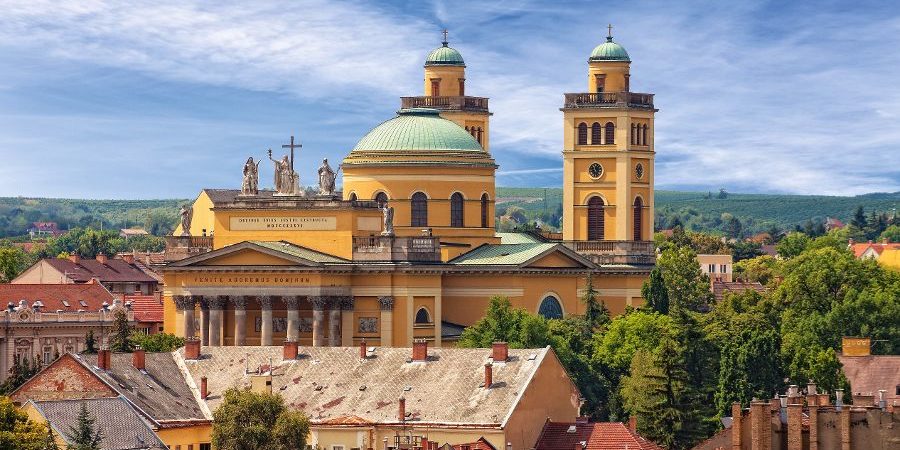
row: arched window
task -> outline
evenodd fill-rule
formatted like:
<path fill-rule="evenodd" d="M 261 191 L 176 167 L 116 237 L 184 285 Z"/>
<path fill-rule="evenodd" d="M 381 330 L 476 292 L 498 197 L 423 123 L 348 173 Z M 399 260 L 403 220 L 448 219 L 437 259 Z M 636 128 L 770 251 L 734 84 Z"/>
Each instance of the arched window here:
<path fill-rule="evenodd" d="M 483 129 L 480 127 L 477 128 L 477 133 L 476 140 L 477 140 L 479 144 L 483 146 Z"/>
<path fill-rule="evenodd" d="M 648 125 L 644 125 L 640 128 L 642 128 L 641 137 L 641 145 L 648 145 L 647 142 L 647 133 Z"/>
<path fill-rule="evenodd" d="M 464 227 L 464 200 L 462 194 L 457 192 L 452 195 L 450 199 L 450 227 Z"/>
<path fill-rule="evenodd" d="M 588 240 L 600 240 L 604 239 L 604 235 L 605 221 L 603 208 L 604 204 L 602 198 L 598 196 L 593 196 L 588 201 Z"/>
<path fill-rule="evenodd" d="M 577 128 L 577 141 L 578 145 L 588 145 L 588 135 L 587 128 L 588 128 L 586 123 L 580 123 Z"/>
<path fill-rule="evenodd" d="M 610 145 L 615 144 L 615 125 L 611 122 L 607 122 L 605 126 L 605 144 Z"/>
<path fill-rule="evenodd" d="M 379 192 L 375 197 L 374 200 L 380 205 L 382 205 L 388 203 L 388 198 L 387 194 L 383 192 Z"/>
<path fill-rule="evenodd" d="M 481 227 L 486 229 L 489 225 L 489 198 L 486 193 L 481 196 Z"/>
<path fill-rule="evenodd" d="M 548 296 L 543 299 L 537 313 L 547 319 L 560 319 L 563 317 L 563 313 L 561 305 L 558 299 L 553 296 Z"/>
<path fill-rule="evenodd" d="M 415 324 L 428 324 L 432 323 L 430 316 L 426 308 L 422 307 L 417 312 L 415 318 Z"/>
<path fill-rule="evenodd" d="M 421 192 L 415 192 L 411 198 L 411 226 L 428 226 L 427 213 L 427 198 L 425 194 Z"/>
<path fill-rule="evenodd" d="M 591 125 L 591 145 L 600 145 L 602 137 L 602 126 L 596 122 Z"/>
<path fill-rule="evenodd" d="M 643 205 L 642 199 L 639 197 L 637 197 L 634 202 L 633 214 L 634 216 L 634 227 L 633 232 L 635 241 L 642 241 L 642 227 Z"/>
<path fill-rule="evenodd" d="M 356 202 L 358 198 L 356 193 L 351 193 L 349 197 L 349 201 Z"/>

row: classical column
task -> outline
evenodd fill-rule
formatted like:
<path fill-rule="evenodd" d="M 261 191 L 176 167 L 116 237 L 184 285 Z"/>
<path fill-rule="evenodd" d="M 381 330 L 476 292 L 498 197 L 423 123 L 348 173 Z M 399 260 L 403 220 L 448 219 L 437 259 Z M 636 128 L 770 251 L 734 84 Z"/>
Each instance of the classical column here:
<path fill-rule="evenodd" d="M 205 346 L 209 345 L 209 332 L 210 322 L 209 305 L 207 297 L 200 296 L 200 302 L 199 300 L 201 319 L 200 317 L 201 339 L 201 345 Z"/>
<path fill-rule="evenodd" d="M 394 298 L 391 296 L 382 296 L 377 300 L 379 300 L 381 312 L 380 325 L 380 338 L 382 347 L 391 347 L 393 344 L 393 316 Z"/>
<path fill-rule="evenodd" d="M 354 298 L 351 296 L 342 297 L 341 308 L 341 346 L 348 347 L 352 347 L 354 344 L 353 340 L 354 328 L 353 324 L 354 318 Z"/>
<path fill-rule="evenodd" d="M 235 314 L 234 346 L 242 346 L 246 345 L 246 296 L 231 296 L 230 298 L 234 306 Z"/>
<path fill-rule="evenodd" d="M 271 346 L 273 343 L 272 339 L 273 329 L 272 300 L 272 296 L 259 296 L 258 299 L 261 309 L 261 346 Z"/>
<path fill-rule="evenodd" d="M 220 346 L 222 343 L 222 328 L 223 310 L 228 298 L 227 296 L 213 296 L 208 298 L 209 312 L 209 346 Z"/>
<path fill-rule="evenodd" d="M 324 345 L 324 322 L 325 320 L 324 311 L 328 303 L 326 297 L 316 296 L 308 298 L 313 310 L 313 347 L 320 347 Z"/>
<path fill-rule="evenodd" d="M 287 332 L 286 337 L 288 341 L 297 342 L 299 338 L 299 305 L 300 297 L 296 296 L 283 296 L 282 299 L 286 306 L 287 310 Z"/>
<path fill-rule="evenodd" d="M 330 302 L 329 321 L 329 346 L 336 347 L 341 345 L 341 304 L 343 297 L 332 297 Z"/>
<path fill-rule="evenodd" d="M 193 296 L 175 296 L 174 300 L 176 304 L 176 308 L 183 312 L 182 337 L 187 338 L 191 338 L 195 336 L 194 325 L 194 310 L 195 300 Z"/>

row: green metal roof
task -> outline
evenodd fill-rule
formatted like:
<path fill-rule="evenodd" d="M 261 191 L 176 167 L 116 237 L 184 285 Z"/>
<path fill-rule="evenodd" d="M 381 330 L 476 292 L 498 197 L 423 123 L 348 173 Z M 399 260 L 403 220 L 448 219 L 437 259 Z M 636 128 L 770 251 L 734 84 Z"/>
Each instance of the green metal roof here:
<path fill-rule="evenodd" d="M 535 243 L 542 243 L 542 241 L 533 235 L 527 233 L 515 232 L 497 232 L 494 236 L 501 238 L 501 244 L 512 244 Z"/>
<path fill-rule="evenodd" d="M 248 241 L 254 244 L 263 247 L 296 257 L 319 263 L 344 263 L 348 262 L 347 260 L 300 246 L 284 241 Z"/>
<path fill-rule="evenodd" d="M 526 262 L 557 245 L 557 243 L 520 243 L 516 244 L 490 244 L 481 246 L 450 261 L 449 264 L 466 265 L 519 265 Z"/>
<path fill-rule="evenodd" d="M 612 37 L 608 36 L 606 42 L 601 44 L 594 48 L 588 61 L 621 61 L 630 62 L 630 58 L 626 50 L 620 44 L 613 42 Z"/>
<path fill-rule="evenodd" d="M 384 122 L 373 129 L 358 142 L 352 151 L 437 150 L 470 151 L 484 152 L 481 145 L 464 129 L 452 121 L 440 117 L 438 110 L 425 108 L 410 108 L 398 110 L 398 116 Z"/>
<path fill-rule="evenodd" d="M 466 66 L 460 52 L 455 49 L 448 46 L 448 42 L 443 42 L 443 45 L 431 51 L 426 58 L 425 66 L 434 65 Z"/>

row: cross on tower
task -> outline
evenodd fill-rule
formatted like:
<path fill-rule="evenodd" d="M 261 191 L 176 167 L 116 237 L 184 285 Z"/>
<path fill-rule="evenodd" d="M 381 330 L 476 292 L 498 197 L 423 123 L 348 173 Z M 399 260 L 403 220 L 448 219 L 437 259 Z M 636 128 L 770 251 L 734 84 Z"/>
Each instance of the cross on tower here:
<path fill-rule="evenodd" d="M 302 145 L 298 142 L 296 145 L 294 142 L 294 138 L 293 134 L 290 138 L 290 144 L 286 144 L 282 145 L 282 148 L 289 148 L 291 153 L 290 158 L 291 169 L 293 172 L 294 166 L 294 148 L 302 148 Z"/>
<path fill-rule="evenodd" d="M 611 34 L 613 26 L 610 24 L 608 24 L 608 37 L 611 38 L 612 38 L 612 34 Z"/>
<path fill-rule="evenodd" d="M 446 29 L 445 28 L 442 32 L 443 36 L 443 40 L 442 43 L 446 46 L 448 43 L 448 30 Z"/>

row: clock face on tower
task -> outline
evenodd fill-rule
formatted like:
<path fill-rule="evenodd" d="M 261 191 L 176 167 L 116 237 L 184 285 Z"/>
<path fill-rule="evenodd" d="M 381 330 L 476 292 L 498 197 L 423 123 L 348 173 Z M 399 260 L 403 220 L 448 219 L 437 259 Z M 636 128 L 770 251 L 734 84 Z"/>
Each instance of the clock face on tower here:
<path fill-rule="evenodd" d="M 602 176 L 603 172 L 603 168 L 600 164 L 595 162 L 590 165 L 588 169 L 589 175 L 593 178 L 599 178 Z"/>

